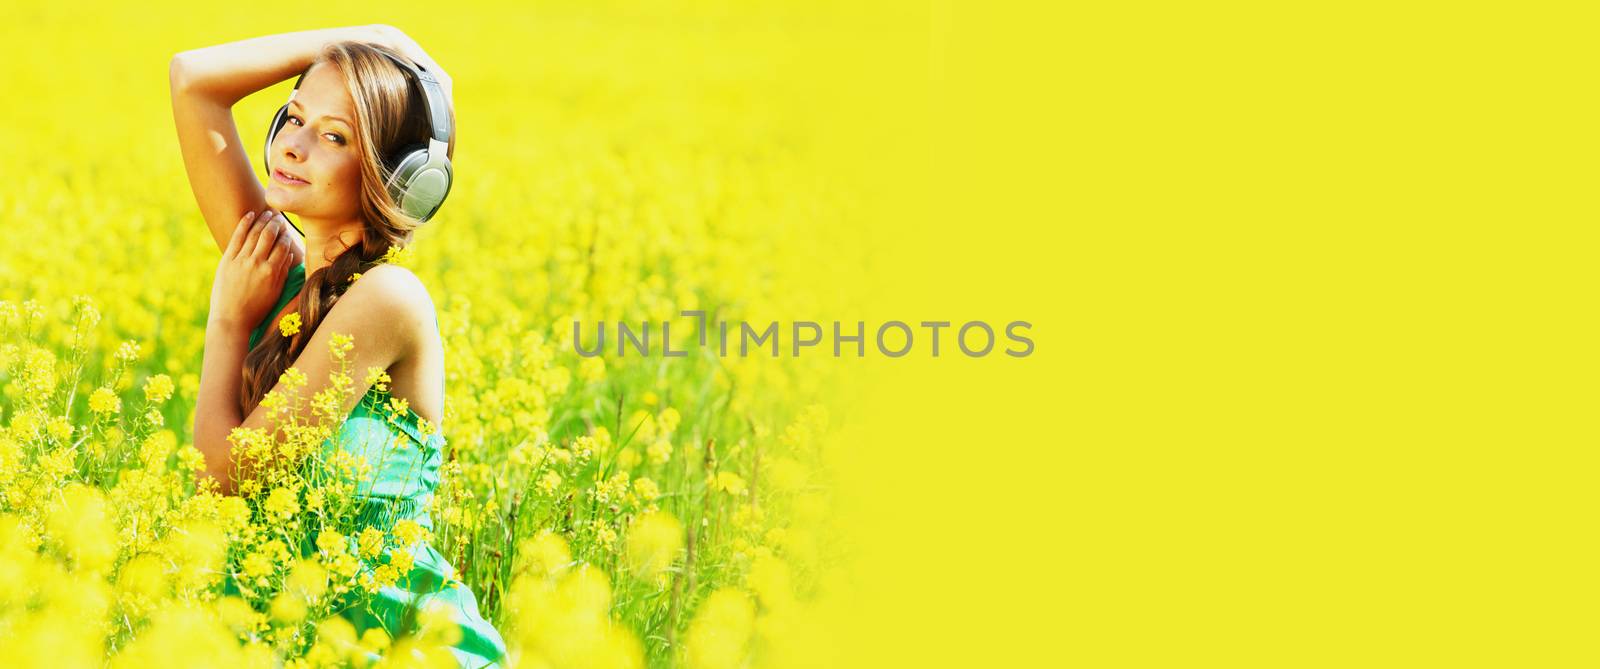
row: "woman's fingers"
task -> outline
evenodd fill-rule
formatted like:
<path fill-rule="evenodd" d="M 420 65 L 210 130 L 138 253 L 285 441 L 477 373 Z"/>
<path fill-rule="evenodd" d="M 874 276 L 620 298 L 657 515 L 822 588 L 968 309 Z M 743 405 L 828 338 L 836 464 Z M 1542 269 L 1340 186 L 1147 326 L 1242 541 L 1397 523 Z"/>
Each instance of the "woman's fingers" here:
<path fill-rule="evenodd" d="M 252 227 L 258 212 L 250 211 L 243 216 L 233 232 L 228 245 L 224 252 L 224 257 L 235 257 L 244 244 Z"/>
<path fill-rule="evenodd" d="M 269 209 L 259 213 L 255 212 L 247 213 L 236 227 L 224 254 L 226 258 L 249 258 L 264 262 L 280 262 L 283 258 L 295 255 L 295 243 L 286 220 L 281 213 Z"/>
<path fill-rule="evenodd" d="M 271 220 L 273 212 L 269 208 L 256 215 L 247 234 L 241 254 L 248 254 L 253 253 L 258 243 L 263 230 Z"/>
<path fill-rule="evenodd" d="M 267 263 L 272 266 L 277 266 L 284 263 L 285 260 L 292 256 L 292 246 L 289 238 L 286 233 L 280 232 L 276 237 L 276 239 L 267 258 Z"/>
<path fill-rule="evenodd" d="M 280 235 L 282 227 L 282 217 L 273 213 L 269 213 L 270 218 L 265 220 L 263 224 L 258 226 L 253 252 L 254 256 L 259 259 L 265 259 Z"/>

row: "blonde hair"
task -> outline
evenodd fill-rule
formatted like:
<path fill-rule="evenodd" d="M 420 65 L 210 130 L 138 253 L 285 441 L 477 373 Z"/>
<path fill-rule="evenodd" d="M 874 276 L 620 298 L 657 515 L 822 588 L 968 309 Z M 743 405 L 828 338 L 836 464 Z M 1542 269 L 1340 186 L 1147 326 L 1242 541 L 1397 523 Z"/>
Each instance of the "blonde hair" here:
<path fill-rule="evenodd" d="M 327 266 L 307 277 L 298 311 L 303 325 L 298 333 L 285 338 L 270 326 L 244 359 L 239 405 L 243 416 L 251 412 L 300 353 L 319 324 L 350 285 L 352 276 L 382 262 L 391 251 L 407 248 L 421 222 L 405 213 L 384 186 L 396 165 L 388 161 L 398 158 L 399 149 L 415 144 L 425 144 L 429 135 L 422 90 L 406 71 L 380 51 L 402 59 L 406 57 L 382 45 L 353 41 L 326 44 L 306 71 L 320 64 L 332 67 L 341 73 L 354 107 L 355 148 L 360 156 L 360 213 L 363 223 L 361 240 L 346 249 Z M 455 140 L 453 131 L 447 147 L 447 157 L 452 158 Z M 447 109 L 452 124 L 454 128 L 453 110 Z"/>

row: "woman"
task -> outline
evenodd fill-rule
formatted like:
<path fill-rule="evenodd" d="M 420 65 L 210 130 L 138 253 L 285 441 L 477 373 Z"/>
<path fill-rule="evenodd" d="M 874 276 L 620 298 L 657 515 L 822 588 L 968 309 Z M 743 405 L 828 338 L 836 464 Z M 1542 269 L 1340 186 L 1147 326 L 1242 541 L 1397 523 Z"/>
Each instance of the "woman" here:
<path fill-rule="evenodd" d="M 227 436 L 237 427 L 272 429 L 262 401 L 290 365 L 302 371 L 307 381 L 297 394 L 307 398 L 329 386 L 330 342 L 335 332 L 354 339 L 349 368 L 357 380 L 343 407 L 349 417 L 328 443 L 351 450 L 374 444 L 400 445 L 404 457 L 378 466 L 361 488 L 365 501 L 385 520 L 411 519 L 431 529 L 426 506 L 436 485 L 444 440 L 436 430 L 443 414 L 443 352 L 432 301 L 422 283 L 408 269 L 382 262 L 391 250 L 405 247 L 428 215 L 401 206 L 385 184 L 398 151 L 429 141 L 430 125 L 420 81 L 392 58 L 406 58 L 434 77 L 449 100 L 450 77 L 412 40 L 391 26 L 373 25 L 272 35 L 179 53 L 171 63 L 172 101 L 181 150 L 195 199 L 223 255 L 214 279 L 194 427 L 195 443 L 222 492 L 236 495 L 239 475 Z M 425 541 L 417 547 L 409 577 L 377 591 L 364 609 L 345 612 L 360 633 L 379 624 L 393 633 L 409 607 L 444 600 L 462 633 L 452 651 L 464 667 L 501 662 L 505 649 L 500 635 L 479 615 L 473 593 L 454 579 L 454 568 Z M 303 75 L 266 152 L 272 172 L 265 190 L 256 179 L 233 122 L 231 106 L 245 96 L 298 74 Z M 363 379 L 370 368 L 387 369 L 388 384 Z M 304 232 L 303 239 L 286 223 L 283 213 L 296 213 Z M 445 154 L 453 154 L 453 131 Z M 383 406 L 399 408 L 384 416 Z"/>

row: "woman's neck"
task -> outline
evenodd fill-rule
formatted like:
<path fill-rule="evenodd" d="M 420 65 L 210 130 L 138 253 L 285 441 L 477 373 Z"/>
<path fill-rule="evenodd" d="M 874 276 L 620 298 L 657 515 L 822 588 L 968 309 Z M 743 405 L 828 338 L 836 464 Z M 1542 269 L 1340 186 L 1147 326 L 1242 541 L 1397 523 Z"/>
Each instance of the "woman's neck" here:
<path fill-rule="evenodd" d="M 306 232 L 304 240 L 305 252 L 306 275 L 311 276 L 317 271 L 332 264 L 333 260 L 350 247 L 361 242 L 361 226 L 359 222 L 336 225 L 330 225 L 302 219 L 302 227 Z"/>

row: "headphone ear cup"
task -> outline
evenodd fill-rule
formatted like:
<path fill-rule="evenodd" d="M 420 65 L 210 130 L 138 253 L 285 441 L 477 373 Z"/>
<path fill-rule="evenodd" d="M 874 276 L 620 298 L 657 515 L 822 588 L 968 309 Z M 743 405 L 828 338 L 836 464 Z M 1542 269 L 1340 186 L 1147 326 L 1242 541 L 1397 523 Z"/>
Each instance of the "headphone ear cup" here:
<path fill-rule="evenodd" d="M 281 129 L 287 118 L 287 104 L 280 107 L 271 122 L 265 140 L 263 152 L 263 160 L 266 170 L 267 178 L 271 179 L 272 169 L 270 165 L 270 148 L 277 132 Z"/>
<path fill-rule="evenodd" d="M 440 156 L 437 161 L 430 161 L 429 152 L 419 144 L 406 150 L 396 165 L 389 183 L 389 192 L 401 209 L 421 222 L 426 222 L 435 214 L 447 196 L 453 181 L 452 169 L 447 158 Z"/>

